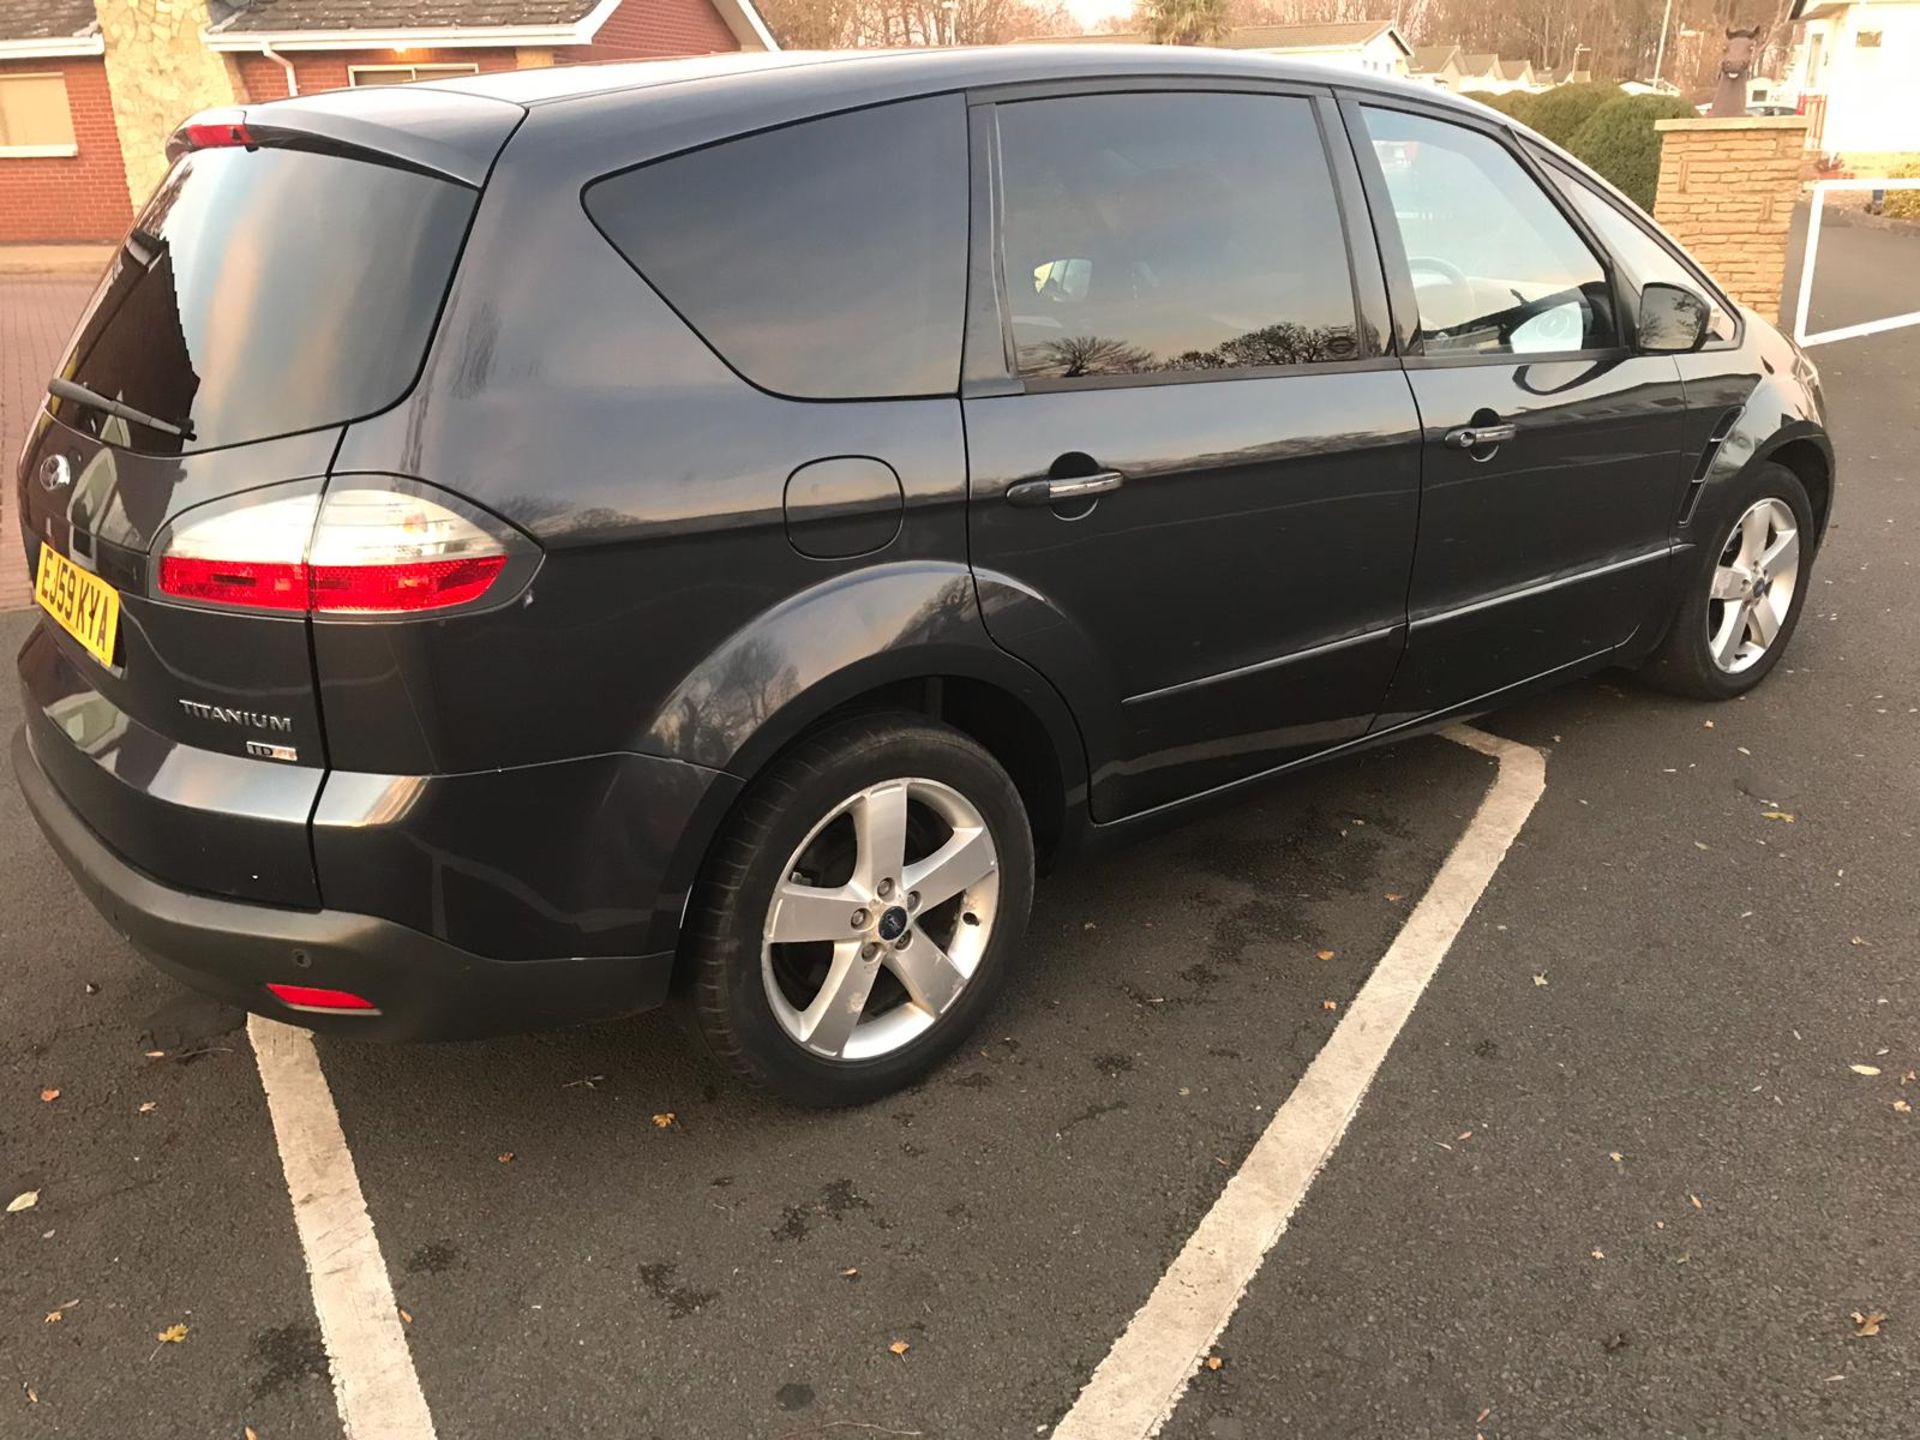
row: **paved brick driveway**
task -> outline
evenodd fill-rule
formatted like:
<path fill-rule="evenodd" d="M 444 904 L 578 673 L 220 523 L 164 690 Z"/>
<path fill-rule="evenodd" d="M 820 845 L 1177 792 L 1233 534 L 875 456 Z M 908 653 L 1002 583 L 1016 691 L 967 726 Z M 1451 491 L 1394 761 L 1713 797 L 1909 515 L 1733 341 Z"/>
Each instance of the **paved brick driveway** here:
<path fill-rule="evenodd" d="M 0 611 L 29 604 L 30 587 L 14 509 L 14 469 L 29 421 L 39 407 L 47 377 L 51 374 L 94 283 L 92 275 L 52 274 L 44 275 L 0 275 L 0 467 L 0 580 Z"/>

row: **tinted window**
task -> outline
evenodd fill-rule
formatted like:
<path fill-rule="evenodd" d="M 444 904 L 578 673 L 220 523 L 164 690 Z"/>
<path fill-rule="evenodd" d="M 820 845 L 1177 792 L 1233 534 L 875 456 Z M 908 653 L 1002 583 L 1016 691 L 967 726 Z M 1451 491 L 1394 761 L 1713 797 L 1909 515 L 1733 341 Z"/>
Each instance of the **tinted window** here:
<path fill-rule="evenodd" d="M 231 149 L 192 152 L 177 162 L 137 221 L 83 320 L 60 374 L 163 420 L 186 422 L 194 437 L 184 448 L 205 449 L 339 423 L 383 409 L 405 393 L 420 365 L 477 197 L 466 187 L 384 165 L 289 149 Z M 181 439 L 59 400 L 57 413 L 135 448 L 176 453 Z"/>
<path fill-rule="evenodd" d="M 587 210 L 608 238 L 727 362 L 757 385 L 784 395 L 831 399 L 950 393 L 957 388 L 964 314 L 968 184 L 964 100 L 948 96 L 822 118 L 677 156 L 598 182 L 587 191 Z"/>
<path fill-rule="evenodd" d="M 1731 341 L 1735 334 L 1735 322 L 1714 292 L 1657 240 L 1607 198 L 1579 180 L 1552 166 L 1547 171 L 1611 254 L 1636 291 L 1653 281 L 1682 286 L 1705 297 L 1709 305 L 1709 340 Z"/>
<path fill-rule="evenodd" d="M 1536 353 L 1612 347 L 1618 341 L 1609 288 L 1599 260 L 1513 154 L 1488 135 L 1465 127 L 1396 111 L 1366 107 L 1364 113 L 1412 274 L 1421 335 L 1426 353 Z"/>
<path fill-rule="evenodd" d="M 998 106 L 1003 207 L 1002 240 L 1005 280 L 1020 373 L 1047 378 L 1276 366 L 1360 357 L 1352 285 L 1333 188 L 1312 108 L 1306 99 L 1232 94 L 1153 93 L 1075 97 Z"/>

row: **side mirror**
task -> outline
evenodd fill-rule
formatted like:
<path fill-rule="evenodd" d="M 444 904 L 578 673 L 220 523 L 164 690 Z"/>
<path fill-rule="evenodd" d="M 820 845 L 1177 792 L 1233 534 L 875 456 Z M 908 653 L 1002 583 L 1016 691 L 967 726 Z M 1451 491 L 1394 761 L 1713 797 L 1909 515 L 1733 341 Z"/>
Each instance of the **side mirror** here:
<path fill-rule="evenodd" d="M 1710 322 L 1710 306 L 1703 296 L 1686 287 L 1662 282 L 1650 282 L 1643 288 L 1640 298 L 1637 337 L 1639 349 L 1646 353 L 1688 353 L 1698 350 L 1705 342 Z"/>

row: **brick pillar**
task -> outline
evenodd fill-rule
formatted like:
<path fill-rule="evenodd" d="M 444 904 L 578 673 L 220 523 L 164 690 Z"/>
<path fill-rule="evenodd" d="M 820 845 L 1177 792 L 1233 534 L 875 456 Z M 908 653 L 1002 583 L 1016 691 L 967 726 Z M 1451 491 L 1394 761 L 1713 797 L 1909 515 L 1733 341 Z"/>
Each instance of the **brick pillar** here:
<path fill-rule="evenodd" d="M 1670 119 L 1655 122 L 1663 137 L 1654 216 L 1735 299 L 1774 319 L 1778 317 L 1792 214 L 1799 192 L 1807 119 L 1801 116 Z"/>

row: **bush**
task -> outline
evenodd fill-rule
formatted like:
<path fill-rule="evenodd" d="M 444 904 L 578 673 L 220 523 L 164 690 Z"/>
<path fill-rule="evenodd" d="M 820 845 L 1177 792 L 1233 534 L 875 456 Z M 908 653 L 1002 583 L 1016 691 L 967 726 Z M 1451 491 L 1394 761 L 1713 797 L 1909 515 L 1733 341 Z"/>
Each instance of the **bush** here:
<path fill-rule="evenodd" d="M 1464 98 L 1478 101 L 1498 111 L 1523 124 L 1531 124 L 1528 115 L 1540 96 L 1522 91 L 1499 93 L 1480 91 L 1462 92 Z"/>
<path fill-rule="evenodd" d="M 1693 107 L 1677 97 L 1657 95 L 1619 96 L 1604 103 L 1581 125 L 1566 148 L 1650 212 L 1654 209 L 1662 136 L 1653 128 L 1656 120 L 1695 117 Z"/>
<path fill-rule="evenodd" d="M 1920 190 L 1900 190 L 1887 192 L 1882 213 L 1888 216 L 1910 219 L 1920 219 Z M 1897 165 L 1888 178 L 1920 179 L 1920 159 Z"/>
<path fill-rule="evenodd" d="M 1563 147 L 1568 147 L 1576 133 L 1602 106 L 1623 96 L 1617 86 L 1609 83 L 1587 83 L 1562 85 L 1533 96 L 1524 116 L 1515 116 L 1546 138 Z"/>

